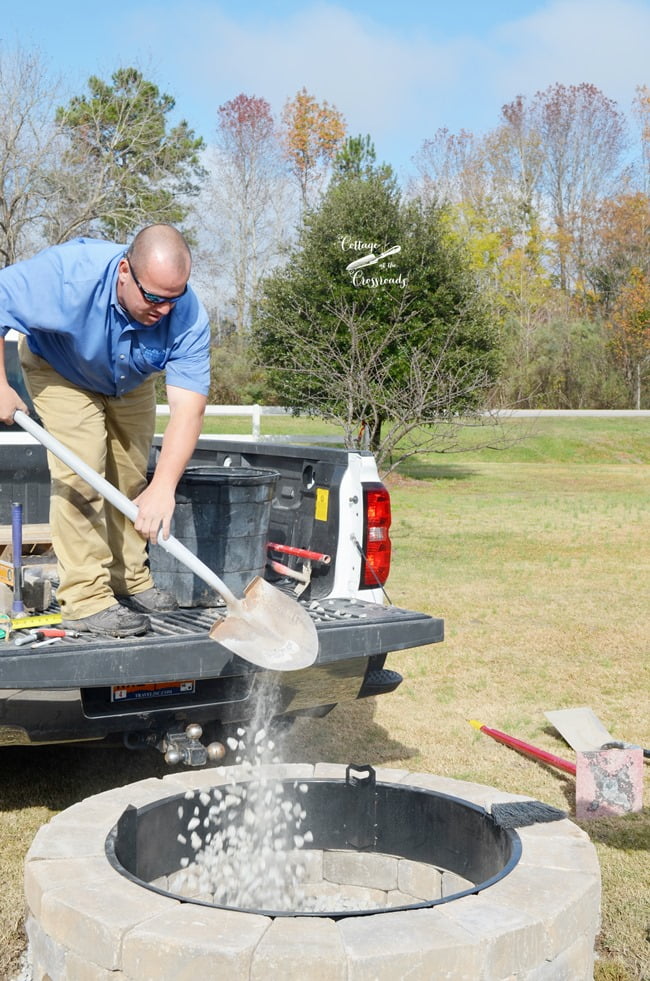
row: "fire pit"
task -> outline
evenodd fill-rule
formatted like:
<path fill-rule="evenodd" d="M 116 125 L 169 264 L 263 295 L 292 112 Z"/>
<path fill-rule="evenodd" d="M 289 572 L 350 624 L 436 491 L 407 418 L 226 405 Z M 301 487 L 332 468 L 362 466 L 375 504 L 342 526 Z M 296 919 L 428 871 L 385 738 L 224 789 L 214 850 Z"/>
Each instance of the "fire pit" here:
<path fill-rule="evenodd" d="M 593 974 L 593 950 L 599 916 L 600 878 L 595 852 L 587 836 L 567 819 L 512 829 L 501 826 L 490 812 L 495 804 L 528 802 L 488 787 L 403 771 L 334 765 L 278 764 L 260 767 L 253 780 L 243 766 L 193 771 L 141 782 L 92 797 L 57 816 L 38 833 L 26 859 L 25 882 L 33 979 L 103 976 L 114 970 L 124 979 L 223 976 L 238 978 L 296 977 L 351 978 L 444 977 L 480 979 L 559 977 L 588 980 Z M 270 873 L 252 901 L 236 892 L 224 902 L 222 870 L 206 878 L 205 854 L 222 857 L 227 829 L 253 823 L 250 791 L 254 782 L 262 785 L 267 814 L 271 797 L 295 817 L 272 841 L 281 866 L 301 868 L 300 889 L 282 902 L 269 891 Z"/>

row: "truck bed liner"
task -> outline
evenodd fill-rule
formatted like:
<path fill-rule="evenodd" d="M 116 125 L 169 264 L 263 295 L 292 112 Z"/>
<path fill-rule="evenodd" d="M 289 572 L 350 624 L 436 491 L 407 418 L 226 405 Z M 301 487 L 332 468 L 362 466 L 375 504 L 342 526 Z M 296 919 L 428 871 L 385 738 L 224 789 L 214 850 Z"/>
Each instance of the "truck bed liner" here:
<path fill-rule="evenodd" d="M 240 675 L 261 670 L 236 656 L 208 636 L 212 624 L 223 611 L 222 606 L 208 609 L 185 609 L 150 616 L 152 631 L 141 637 L 118 639 L 87 635 L 41 648 L 20 647 L 0 642 L 0 689 L 62 689 L 145 683 L 154 680 L 161 682 L 191 678 L 195 680 Z M 355 600 L 331 598 L 323 601 L 302 603 L 316 624 L 320 649 L 314 668 L 345 660 L 436 643 L 443 640 L 444 624 L 442 619 L 400 608 Z"/>

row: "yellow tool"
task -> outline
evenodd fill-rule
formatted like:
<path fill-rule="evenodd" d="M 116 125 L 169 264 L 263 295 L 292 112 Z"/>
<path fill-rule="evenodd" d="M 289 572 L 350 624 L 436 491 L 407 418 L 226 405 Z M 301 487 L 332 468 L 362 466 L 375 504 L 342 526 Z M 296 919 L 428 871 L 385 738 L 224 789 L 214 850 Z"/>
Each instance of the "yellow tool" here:
<path fill-rule="evenodd" d="M 51 613 L 32 616 L 28 616 L 11 619 L 11 628 L 14 630 L 26 628 L 30 628 L 58 623 L 62 622 L 62 615 L 59 613 Z"/>

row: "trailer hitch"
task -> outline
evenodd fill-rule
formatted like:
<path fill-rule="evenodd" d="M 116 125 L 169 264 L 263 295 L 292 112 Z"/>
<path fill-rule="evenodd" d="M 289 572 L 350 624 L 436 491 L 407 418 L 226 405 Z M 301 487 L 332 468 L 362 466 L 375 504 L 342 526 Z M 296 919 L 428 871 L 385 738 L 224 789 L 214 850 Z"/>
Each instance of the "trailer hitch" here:
<path fill-rule="evenodd" d="M 221 742 L 215 741 L 206 746 L 200 741 L 203 734 L 202 726 L 197 723 L 191 723 L 183 730 L 169 730 L 157 744 L 156 747 L 164 756 L 165 761 L 172 766 L 181 764 L 186 766 L 197 767 L 204 766 L 208 763 L 215 764 L 221 761 L 226 755 L 226 748 Z"/>

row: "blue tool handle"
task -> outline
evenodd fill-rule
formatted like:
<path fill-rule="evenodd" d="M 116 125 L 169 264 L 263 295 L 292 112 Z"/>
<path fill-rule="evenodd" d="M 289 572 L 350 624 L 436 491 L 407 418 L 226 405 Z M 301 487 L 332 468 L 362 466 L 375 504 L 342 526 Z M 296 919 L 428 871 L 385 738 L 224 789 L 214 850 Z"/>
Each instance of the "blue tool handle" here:
<path fill-rule="evenodd" d="M 12 615 L 18 615 L 26 613 L 22 595 L 22 505 L 16 502 L 12 504 L 12 542 L 13 564 L 13 592 Z"/>

